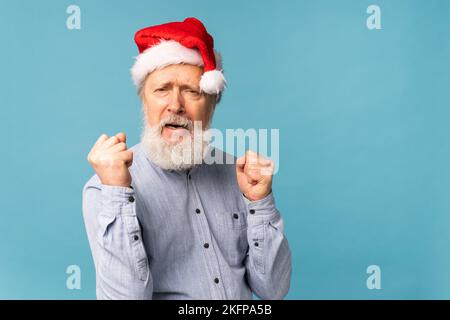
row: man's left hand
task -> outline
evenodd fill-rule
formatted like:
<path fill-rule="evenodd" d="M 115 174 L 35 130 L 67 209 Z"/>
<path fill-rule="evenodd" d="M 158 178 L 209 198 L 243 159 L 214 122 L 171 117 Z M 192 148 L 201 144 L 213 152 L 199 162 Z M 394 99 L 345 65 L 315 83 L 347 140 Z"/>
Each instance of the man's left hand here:
<path fill-rule="evenodd" d="M 237 159 L 236 164 L 236 168 L 237 180 L 241 191 L 248 200 L 253 201 L 261 200 L 271 193 L 273 172 L 274 170 L 274 162 L 252 151 L 247 151 L 243 157 Z"/>

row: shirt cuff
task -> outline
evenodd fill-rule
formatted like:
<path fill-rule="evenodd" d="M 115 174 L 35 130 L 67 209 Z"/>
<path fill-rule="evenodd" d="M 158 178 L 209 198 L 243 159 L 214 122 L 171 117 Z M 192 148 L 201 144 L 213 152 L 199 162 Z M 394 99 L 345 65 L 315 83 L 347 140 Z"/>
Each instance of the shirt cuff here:
<path fill-rule="evenodd" d="M 120 213 L 134 213 L 135 193 L 132 187 L 125 187 L 105 185 L 102 184 L 101 188 L 102 198 L 102 204 L 103 212 L 111 214 L 116 215 Z"/>
<path fill-rule="evenodd" d="M 251 216 L 270 215 L 275 213 L 276 214 L 277 212 L 275 204 L 275 200 L 273 194 L 273 192 L 272 192 L 264 198 L 256 201 L 252 201 L 248 199 L 242 194 L 242 196 L 247 206 L 247 211 L 250 217 Z"/>

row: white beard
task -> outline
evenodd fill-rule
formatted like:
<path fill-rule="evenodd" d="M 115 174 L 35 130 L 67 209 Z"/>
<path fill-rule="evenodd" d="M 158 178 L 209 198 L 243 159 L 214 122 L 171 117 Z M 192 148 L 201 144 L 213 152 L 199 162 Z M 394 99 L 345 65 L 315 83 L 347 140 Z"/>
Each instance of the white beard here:
<path fill-rule="evenodd" d="M 208 153 L 210 142 L 208 131 L 203 131 L 197 121 L 195 125 L 191 125 L 190 134 L 183 137 L 181 141 L 177 142 L 167 142 L 162 136 L 163 120 L 160 124 L 150 127 L 144 119 L 144 127 L 141 136 L 141 143 L 146 153 L 152 162 L 161 168 L 167 170 L 175 170 L 179 171 L 192 169 L 196 165 L 201 164 Z"/>

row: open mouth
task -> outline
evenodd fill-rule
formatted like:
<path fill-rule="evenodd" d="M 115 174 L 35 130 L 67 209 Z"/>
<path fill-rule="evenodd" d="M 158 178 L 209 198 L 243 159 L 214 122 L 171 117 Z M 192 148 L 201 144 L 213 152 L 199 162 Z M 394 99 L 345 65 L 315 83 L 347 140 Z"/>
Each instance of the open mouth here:
<path fill-rule="evenodd" d="M 182 125 L 169 123 L 165 125 L 164 126 L 164 127 L 172 129 L 188 129 L 187 125 Z"/>

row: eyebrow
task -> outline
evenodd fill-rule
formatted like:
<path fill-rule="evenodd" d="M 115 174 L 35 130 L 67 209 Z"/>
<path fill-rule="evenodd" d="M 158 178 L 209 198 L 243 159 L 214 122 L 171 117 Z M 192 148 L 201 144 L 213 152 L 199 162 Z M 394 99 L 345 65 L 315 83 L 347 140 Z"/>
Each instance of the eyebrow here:
<path fill-rule="evenodd" d="M 184 89 L 191 89 L 197 91 L 198 91 L 201 89 L 197 86 L 193 86 L 188 84 L 184 84 L 179 87 L 183 90 Z M 164 83 L 163 83 L 156 86 L 156 88 L 167 87 L 171 87 L 173 86 L 173 82 L 169 81 Z"/>

